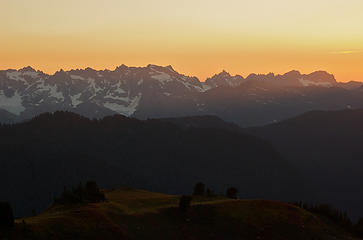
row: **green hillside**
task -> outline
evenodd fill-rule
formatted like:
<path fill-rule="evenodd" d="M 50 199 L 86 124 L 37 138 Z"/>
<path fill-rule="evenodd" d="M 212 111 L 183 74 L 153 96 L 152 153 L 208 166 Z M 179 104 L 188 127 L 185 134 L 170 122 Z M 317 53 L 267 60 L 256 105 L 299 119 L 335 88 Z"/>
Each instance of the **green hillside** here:
<path fill-rule="evenodd" d="M 329 224 L 318 217 L 300 208 L 288 204 L 275 201 L 257 200 L 232 200 L 221 197 L 193 197 L 192 206 L 187 212 L 182 212 L 178 207 L 179 196 L 162 194 L 139 190 L 124 188 L 122 189 L 105 191 L 107 202 L 67 206 L 57 205 L 52 207 L 38 216 L 22 219 L 17 219 L 15 229 L 13 233 L 13 239 L 282 239 L 354 239 L 334 225 Z"/>

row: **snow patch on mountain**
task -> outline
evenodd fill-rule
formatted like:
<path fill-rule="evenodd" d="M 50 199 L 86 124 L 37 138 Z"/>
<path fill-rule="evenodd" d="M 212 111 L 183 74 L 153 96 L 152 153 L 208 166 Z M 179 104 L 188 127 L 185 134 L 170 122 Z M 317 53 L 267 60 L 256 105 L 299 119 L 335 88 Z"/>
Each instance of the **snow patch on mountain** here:
<path fill-rule="evenodd" d="M 202 83 L 202 85 L 203 91 L 207 91 L 213 88 L 213 87 L 205 83 Z"/>
<path fill-rule="evenodd" d="M 121 94 L 125 94 L 126 92 L 122 87 L 121 89 L 121 85 L 122 85 L 120 81 L 115 85 L 114 86 L 114 92 Z"/>
<path fill-rule="evenodd" d="M 59 102 L 63 102 L 65 98 L 64 99 L 63 93 L 58 91 L 58 89 L 56 85 L 52 86 L 48 86 L 49 92 L 50 92 L 50 96 L 59 100 Z"/>
<path fill-rule="evenodd" d="M 108 101 L 104 103 L 104 107 L 105 107 L 113 111 L 126 116 L 131 116 L 136 111 L 142 96 L 143 95 L 139 94 L 133 98 L 127 98 L 127 103 L 125 104 L 114 102 L 112 102 Z"/>
<path fill-rule="evenodd" d="M 125 102 L 129 101 L 129 97 L 124 97 L 116 96 L 109 94 L 110 95 L 106 95 L 104 98 L 107 100 L 108 99 L 116 100 L 125 101 Z"/>
<path fill-rule="evenodd" d="M 17 71 L 12 71 L 14 72 L 7 72 L 6 74 L 9 79 L 16 81 L 20 81 L 25 82 L 25 80 L 22 76 L 22 73 Z"/>
<path fill-rule="evenodd" d="M 206 91 L 202 88 L 204 87 L 197 86 L 185 81 L 178 81 L 181 82 L 187 89 L 191 90 L 195 90 L 199 92 L 203 92 Z"/>
<path fill-rule="evenodd" d="M 76 80 L 85 80 L 82 76 L 74 75 L 72 74 L 70 75 L 71 79 Z"/>
<path fill-rule="evenodd" d="M 39 75 L 39 73 L 38 72 L 30 71 L 25 71 L 27 72 L 23 72 L 24 77 L 25 76 L 28 76 L 34 79 L 38 77 Z"/>
<path fill-rule="evenodd" d="M 8 97 L 4 94 L 3 90 L 0 90 L 0 109 L 3 109 L 9 112 L 19 116 L 25 109 L 25 108 L 22 103 L 22 98 L 20 94 L 16 91 L 12 97 Z"/>
<path fill-rule="evenodd" d="M 19 81 L 26 83 L 27 83 L 26 79 L 23 77 L 26 76 L 35 79 L 39 77 L 39 73 L 34 71 L 23 71 L 25 72 L 17 71 L 10 71 L 12 72 L 7 72 L 6 75 L 10 80 Z"/>
<path fill-rule="evenodd" d="M 97 86 L 96 80 L 93 78 L 88 78 L 89 88 L 87 88 L 93 92 L 93 96 L 91 98 L 95 97 L 96 96 L 98 92 L 102 90 L 102 88 Z"/>
<path fill-rule="evenodd" d="M 58 102 L 63 102 L 65 98 L 62 92 L 58 91 L 58 88 L 56 84 L 53 85 L 47 84 L 43 81 L 45 80 L 39 80 L 35 83 L 36 89 L 35 94 L 41 94 L 45 92 L 49 93 L 49 97 L 54 98 L 58 100 Z"/>
<path fill-rule="evenodd" d="M 82 103 L 83 102 L 79 100 L 82 94 L 83 93 L 78 93 L 78 94 L 71 96 L 70 96 L 72 104 L 73 107 L 77 107 L 78 105 Z"/>
<path fill-rule="evenodd" d="M 306 87 L 309 86 L 314 86 L 329 87 L 333 87 L 333 84 L 329 82 L 318 82 L 320 81 L 316 82 L 312 81 L 301 78 L 300 80 L 299 78 L 299 80 L 302 85 Z"/>
<path fill-rule="evenodd" d="M 159 81 L 160 83 L 165 84 L 167 82 L 173 81 L 172 80 L 172 79 L 170 75 L 166 73 L 157 71 L 154 71 L 158 73 L 157 75 L 154 75 L 150 77 L 152 78 Z"/>

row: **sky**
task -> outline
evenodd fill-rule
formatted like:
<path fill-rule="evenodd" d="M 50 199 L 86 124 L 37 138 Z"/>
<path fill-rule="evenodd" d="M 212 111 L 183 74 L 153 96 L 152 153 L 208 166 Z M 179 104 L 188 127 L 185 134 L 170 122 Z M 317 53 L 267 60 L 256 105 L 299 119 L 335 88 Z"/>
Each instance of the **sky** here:
<path fill-rule="evenodd" d="M 97 69 L 112 69 L 122 64 L 130 66 L 144 66 L 148 64 L 171 65 L 178 71 L 187 75 L 199 77 L 203 81 L 208 77 L 223 70 L 244 76 L 250 73 L 284 73 L 294 69 L 306 73 L 318 70 L 325 70 L 335 75 L 338 81 L 363 80 L 363 0 L 357 0 L 182 0 L 23 0 L 0 0 L 0 69 L 20 68 L 28 65 L 48 73 L 53 73 L 61 68 L 65 70 L 90 67 Z"/>

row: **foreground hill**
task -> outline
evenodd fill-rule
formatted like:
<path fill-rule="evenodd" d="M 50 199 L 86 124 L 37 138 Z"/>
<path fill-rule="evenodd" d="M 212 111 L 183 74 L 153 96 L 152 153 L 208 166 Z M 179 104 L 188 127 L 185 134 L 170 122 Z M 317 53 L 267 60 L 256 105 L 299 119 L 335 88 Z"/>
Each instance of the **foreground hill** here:
<path fill-rule="evenodd" d="M 178 196 L 161 194 L 125 188 L 105 192 L 108 202 L 69 206 L 56 205 L 36 217 L 17 219 L 13 239 L 227 239 L 278 239 L 283 240 L 298 239 L 355 239 L 338 227 L 300 208 L 282 202 L 261 200 L 231 200 L 220 197 L 194 197 L 191 208 L 186 212 L 180 211 L 178 207 Z"/>
<path fill-rule="evenodd" d="M 293 165 L 299 169 L 310 183 L 316 190 L 316 195 L 311 200 L 323 202 L 329 202 L 342 209 L 349 210 L 350 214 L 356 218 L 363 215 L 363 193 L 362 189 L 363 183 L 363 150 L 362 146 L 363 138 L 363 110 L 347 110 L 343 111 L 313 111 L 291 119 L 278 123 L 262 127 L 249 129 L 249 132 L 265 139 L 272 143 L 287 160 Z"/>
<path fill-rule="evenodd" d="M 97 181 L 102 187 L 109 188 L 122 185 L 175 194 L 188 193 L 196 182 L 203 181 L 217 192 L 224 192 L 227 187 L 233 186 L 239 188 L 242 197 L 287 200 L 301 200 L 300 195 L 306 192 L 299 175 L 274 149 L 270 144 L 258 138 L 229 129 L 219 129 L 213 126 L 220 126 L 220 122 L 211 116 L 209 128 L 184 127 L 174 119 L 175 124 L 164 120 L 150 120 L 142 121 L 117 115 L 99 120 L 90 120 L 74 113 L 57 112 L 53 114 L 43 114 L 29 121 L 20 124 L 0 126 L 0 199 L 11 201 L 17 216 L 30 215 L 33 209 L 38 210 L 44 209 L 63 189 L 64 185 L 69 186 L 91 179 Z"/>

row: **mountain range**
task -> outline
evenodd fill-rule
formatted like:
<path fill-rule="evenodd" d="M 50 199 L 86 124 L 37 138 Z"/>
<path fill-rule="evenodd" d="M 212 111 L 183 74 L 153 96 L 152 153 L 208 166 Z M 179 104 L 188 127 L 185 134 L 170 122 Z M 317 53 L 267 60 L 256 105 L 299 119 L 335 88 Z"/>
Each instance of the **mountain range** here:
<path fill-rule="evenodd" d="M 215 115 L 227 121 L 232 122 L 244 127 L 260 125 L 276 122 L 312 110 L 332 110 L 361 108 L 363 104 L 363 84 L 359 82 L 338 83 L 333 75 L 323 71 L 319 71 L 308 74 L 302 74 L 297 71 L 292 71 L 282 75 L 266 74 L 251 74 L 245 78 L 239 75 L 233 76 L 224 71 L 202 82 L 198 78 L 186 76 L 177 72 L 170 66 L 165 67 L 153 65 L 149 65 L 145 67 L 130 67 L 122 65 L 113 70 L 106 70 L 98 71 L 90 68 L 65 71 L 61 70 L 52 75 L 37 71 L 30 67 L 17 70 L 0 70 L 0 122 L 9 123 L 26 120 L 45 112 L 52 112 L 60 110 L 74 112 L 89 118 L 100 118 L 116 114 L 142 119 L 153 118 L 167 118 L 198 115 Z"/>

